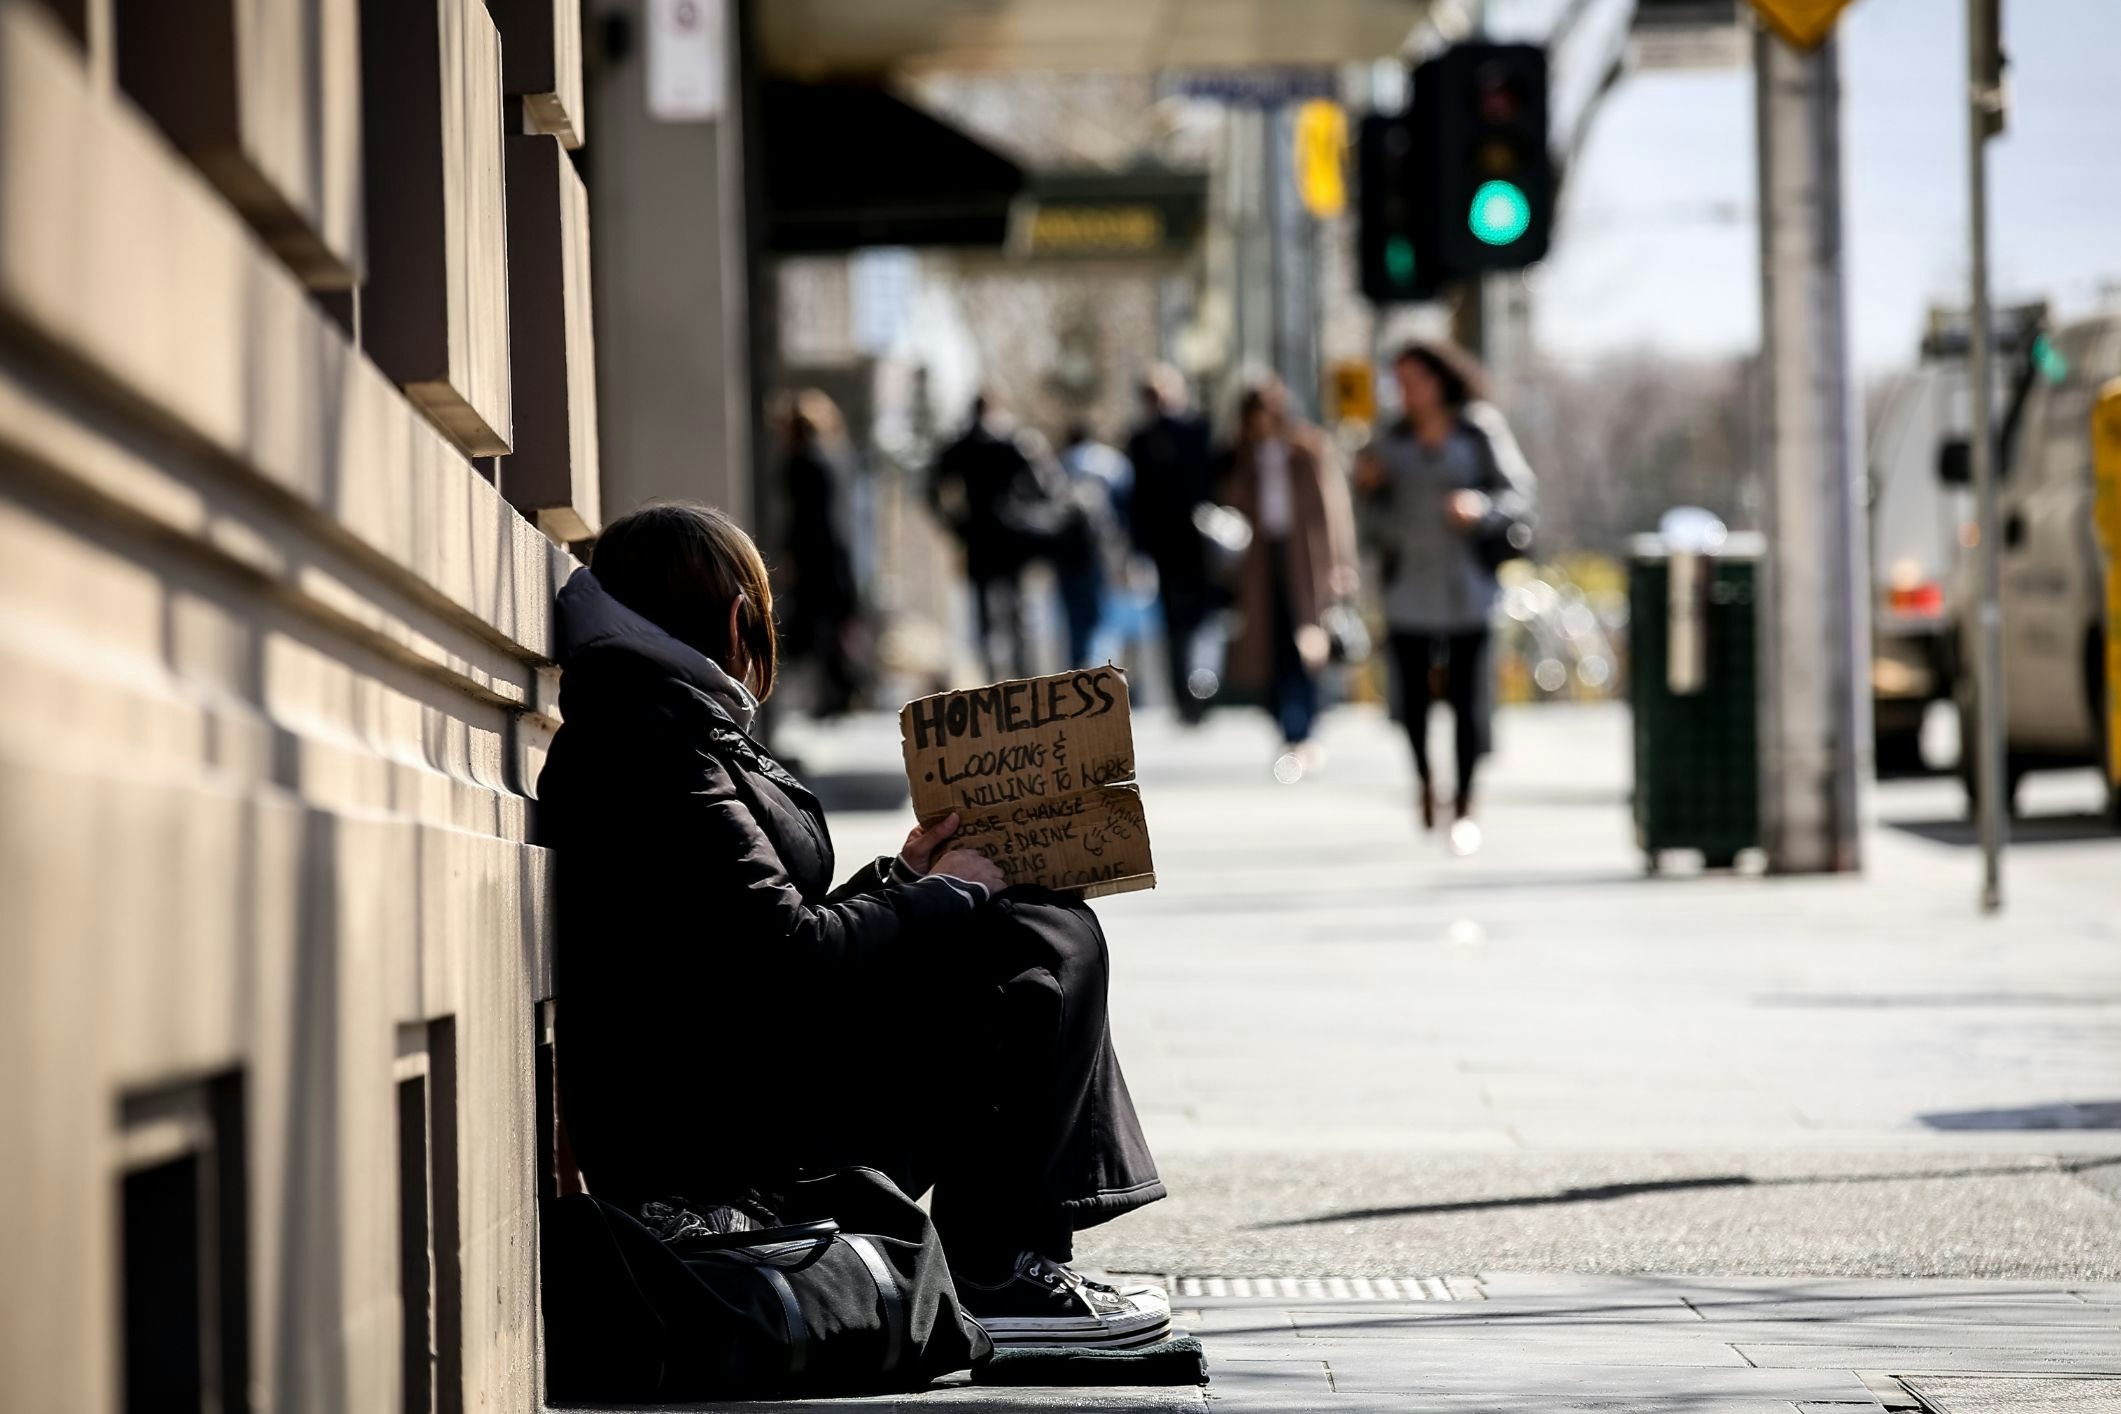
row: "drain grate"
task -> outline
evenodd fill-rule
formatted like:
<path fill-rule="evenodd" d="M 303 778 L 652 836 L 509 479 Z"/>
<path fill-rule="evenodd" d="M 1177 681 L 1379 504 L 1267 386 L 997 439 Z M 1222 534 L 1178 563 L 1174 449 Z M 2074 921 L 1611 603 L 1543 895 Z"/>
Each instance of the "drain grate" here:
<path fill-rule="evenodd" d="M 1179 1276 L 1171 1284 L 1172 1295 L 1179 1299 L 1245 1298 L 1290 1301 L 1457 1301 L 1485 1299 L 1478 1276 L 1444 1277 L 1364 1277 L 1358 1276 L 1272 1277 Z"/>

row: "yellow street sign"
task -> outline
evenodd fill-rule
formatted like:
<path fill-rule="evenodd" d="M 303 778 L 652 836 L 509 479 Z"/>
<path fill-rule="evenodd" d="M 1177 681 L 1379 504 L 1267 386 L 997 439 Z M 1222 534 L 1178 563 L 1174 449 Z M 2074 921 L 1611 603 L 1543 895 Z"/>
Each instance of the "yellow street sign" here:
<path fill-rule="evenodd" d="M 1318 99 L 1303 103 L 1296 112 L 1294 134 L 1294 157 L 1300 193 L 1305 206 L 1314 217 L 1323 220 L 1338 217 L 1345 210 L 1347 197 L 1344 171 L 1347 142 L 1347 119 L 1341 107 L 1332 101 Z"/>
<path fill-rule="evenodd" d="M 1162 215 L 1155 206 L 1144 203 L 1108 203 L 1093 205 L 1040 206 L 1024 221 L 1020 220 L 1015 234 L 1022 253 L 1034 257 L 1095 255 L 1100 256 L 1147 255 L 1160 250 L 1166 233 Z"/>
<path fill-rule="evenodd" d="M 1326 369 L 1327 403 L 1334 421 L 1370 422 L 1376 417 L 1375 376 L 1372 364 L 1367 359 L 1339 359 L 1331 362 Z"/>
<path fill-rule="evenodd" d="M 1840 13 L 1853 0 L 1750 0 L 1753 8 L 1764 22 L 1787 42 L 1798 49 L 1808 50 L 1817 47 L 1831 32 Z"/>
<path fill-rule="evenodd" d="M 2095 483 L 2095 523 L 2105 552 L 2106 606 L 2106 694 L 2109 772 L 2115 787 L 2121 787 L 2121 377 L 2106 383 L 2092 411 L 2092 445 Z"/>

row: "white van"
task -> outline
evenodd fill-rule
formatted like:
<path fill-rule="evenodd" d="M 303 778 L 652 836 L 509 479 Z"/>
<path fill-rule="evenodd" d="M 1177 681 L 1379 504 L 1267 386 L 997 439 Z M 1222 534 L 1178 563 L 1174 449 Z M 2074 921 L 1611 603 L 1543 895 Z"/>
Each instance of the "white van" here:
<path fill-rule="evenodd" d="M 1873 588 L 1871 674 L 1877 767 L 1882 775 L 1921 772 L 1925 766 L 1921 746 L 1925 717 L 1932 704 L 1950 701 L 1957 673 L 1955 625 L 1962 529 L 1973 513 L 1966 488 L 1939 477 L 1940 450 L 1968 437 L 1971 417 L 1967 361 L 1968 327 L 1964 310 L 1933 306 L 1928 315 L 1917 365 L 1894 375 L 1878 390 L 1868 422 L 1867 460 Z M 1992 317 L 1996 350 L 1990 404 L 1998 421 L 2005 416 L 2017 381 L 2013 371 L 2046 319 L 2044 303 L 1999 308 Z"/>
<path fill-rule="evenodd" d="M 1951 606 L 1956 594 L 1960 528 L 1968 516 L 1966 491 L 1942 481 L 1938 474 L 1939 448 L 1966 435 L 1966 374 L 1963 362 L 1930 362 L 1894 376 L 1881 393 L 1872 419 L 1867 458 L 1870 481 L 1873 591 L 1871 675 L 1876 758 L 1880 774 L 1919 771 L 1922 765 L 1920 742 L 1925 713 L 1931 702 L 1949 700 L 1954 679 Z"/>
<path fill-rule="evenodd" d="M 2099 388 L 2121 373 L 2121 314 L 2111 314 L 2055 328 L 2033 343 L 2022 366 L 2021 381 L 2001 435 L 2000 554 L 2007 800 L 2014 803 L 2019 781 L 2030 770 L 2102 764 L 2105 752 L 2103 615 L 2105 562 L 2094 530 L 2090 416 Z M 1961 712 L 1962 740 L 1971 744 L 1977 557 L 1966 555 L 1954 608 L 1960 646 L 1954 695 Z M 1964 473 L 1963 443 L 1939 462 L 1947 477 Z M 1962 751 L 1962 775 L 1971 781 L 1972 750 Z"/>

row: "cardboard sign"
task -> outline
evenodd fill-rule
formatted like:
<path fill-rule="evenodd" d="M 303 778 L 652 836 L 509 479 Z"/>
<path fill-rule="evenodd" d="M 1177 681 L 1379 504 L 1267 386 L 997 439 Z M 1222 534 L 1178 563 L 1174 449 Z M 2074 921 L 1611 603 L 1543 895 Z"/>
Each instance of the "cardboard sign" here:
<path fill-rule="evenodd" d="M 1109 666 L 932 695 L 906 704 L 901 715 L 903 747 L 916 815 L 924 825 L 958 812 L 961 824 L 944 848 L 973 848 L 995 862 L 1011 884 L 1038 884 L 1090 898 L 1155 886 L 1146 820 L 1136 784 L 1129 698 L 1123 671 Z"/>

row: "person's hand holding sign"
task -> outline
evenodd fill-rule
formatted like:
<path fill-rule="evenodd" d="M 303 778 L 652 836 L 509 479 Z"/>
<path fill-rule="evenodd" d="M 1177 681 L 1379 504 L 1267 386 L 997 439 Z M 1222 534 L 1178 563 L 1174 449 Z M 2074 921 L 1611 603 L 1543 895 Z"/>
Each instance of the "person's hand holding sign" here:
<path fill-rule="evenodd" d="M 999 892 L 1008 882 L 1001 870 L 983 854 L 967 849 L 948 850 L 937 857 L 937 850 L 956 832 L 960 816 L 953 812 L 927 828 L 917 824 L 910 832 L 900 854 L 901 860 L 917 873 L 943 875 L 982 885 L 992 892 Z"/>

